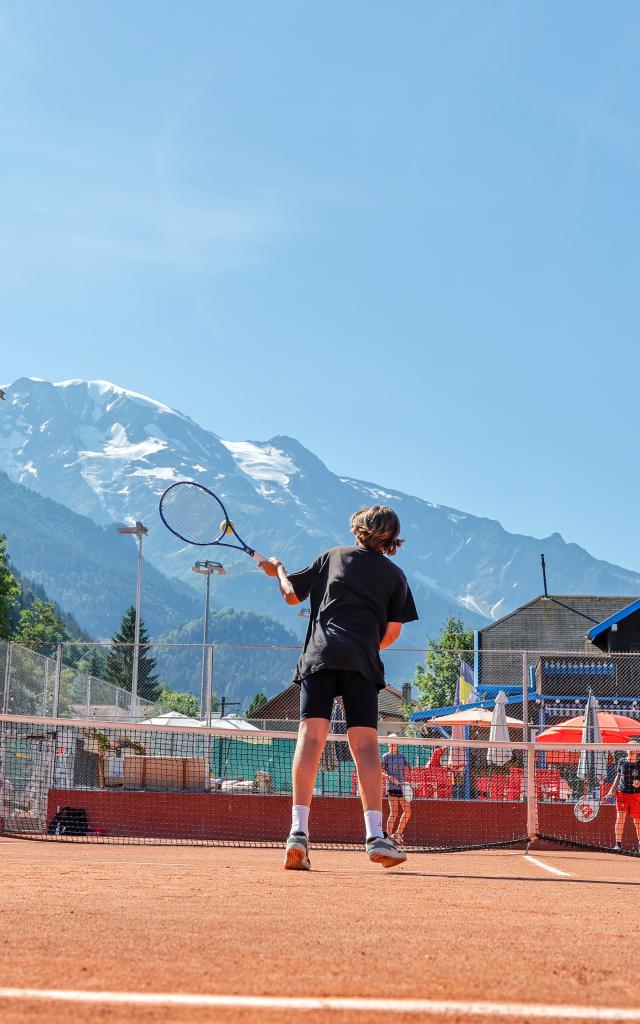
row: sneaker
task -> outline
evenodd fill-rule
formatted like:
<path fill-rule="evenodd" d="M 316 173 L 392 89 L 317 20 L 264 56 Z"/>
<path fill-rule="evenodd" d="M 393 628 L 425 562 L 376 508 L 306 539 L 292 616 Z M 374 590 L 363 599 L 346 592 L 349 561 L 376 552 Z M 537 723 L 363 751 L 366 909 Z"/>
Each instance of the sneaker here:
<path fill-rule="evenodd" d="M 383 837 L 367 838 L 365 848 L 367 855 L 372 862 L 381 864 L 385 868 L 393 867 L 405 862 L 407 859 L 407 854 L 385 833 Z"/>
<path fill-rule="evenodd" d="M 622 846 L 621 842 L 616 842 L 614 846 L 614 851 L 617 852 L 622 852 Z"/>
<path fill-rule="evenodd" d="M 286 844 L 284 866 L 285 870 L 310 870 L 309 847 L 309 840 L 305 833 L 301 832 L 294 832 L 288 838 Z"/>

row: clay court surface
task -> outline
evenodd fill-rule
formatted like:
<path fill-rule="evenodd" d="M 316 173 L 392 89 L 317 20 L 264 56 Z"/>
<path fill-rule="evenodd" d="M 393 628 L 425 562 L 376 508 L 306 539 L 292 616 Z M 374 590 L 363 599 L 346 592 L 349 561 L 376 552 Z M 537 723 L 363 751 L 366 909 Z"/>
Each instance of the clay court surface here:
<path fill-rule="evenodd" d="M 640 1022 L 640 860 L 601 853 L 553 851 L 535 852 L 536 863 L 517 850 L 412 855 L 404 867 L 386 873 L 357 852 L 314 851 L 312 873 L 284 873 L 279 850 L 162 846 L 88 845 L 0 839 L 2 898 L 0 941 L 0 1018 L 3 1024 L 68 1021 L 151 1022 L 290 1022 L 341 1024 L 372 1021 L 479 1020 L 497 1016 L 476 1003 L 525 1004 L 532 1012 L 514 1009 L 505 1020 L 580 1019 L 539 1007 L 626 1008 Z M 368 1009 L 351 1005 L 319 1008 L 167 1005 L 32 999 L 6 990 L 42 990 L 239 996 L 368 998 L 401 1001 L 393 1008 Z M 405 1000 L 461 1001 L 464 1006 L 447 1010 L 406 1004 Z"/>

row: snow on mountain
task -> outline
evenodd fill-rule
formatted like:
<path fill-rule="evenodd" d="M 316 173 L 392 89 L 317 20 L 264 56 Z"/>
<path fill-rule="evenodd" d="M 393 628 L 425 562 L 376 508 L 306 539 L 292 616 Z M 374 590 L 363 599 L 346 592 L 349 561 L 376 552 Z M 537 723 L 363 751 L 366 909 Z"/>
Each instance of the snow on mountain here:
<path fill-rule="evenodd" d="M 291 476 L 298 472 L 294 462 L 280 450 L 269 444 L 261 445 L 250 442 L 227 441 L 221 439 L 221 443 L 232 455 L 240 469 L 248 476 L 257 481 L 275 483 L 283 487 L 288 486 Z M 273 493 L 272 489 L 265 486 L 258 488 L 261 493 L 266 496 Z"/>
<path fill-rule="evenodd" d="M 476 624 L 496 618 L 540 593 L 539 552 L 545 550 L 554 593 L 640 593 L 640 575 L 595 559 L 575 544 L 567 544 L 558 533 L 542 540 L 507 533 L 499 523 L 410 496 L 388 486 L 336 475 L 295 439 L 281 436 L 265 441 L 225 440 L 160 402 L 105 381 L 67 381 L 58 383 L 22 378 L 6 388 L 7 397 L 0 410 L 0 467 L 12 479 L 103 524 L 142 519 L 150 528 L 145 555 L 164 572 L 194 581 L 189 568 L 201 552 L 180 543 L 162 526 L 157 513 L 159 496 L 172 481 L 195 478 L 220 494 L 245 541 L 268 553 L 278 553 L 292 569 L 303 567 L 323 548 L 350 541 L 347 520 L 356 507 L 375 502 L 392 504 L 399 511 L 407 543 L 398 556 L 416 594 L 423 620 L 408 633 L 417 643 L 438 632 L 443 616 L 453 612 Z M 245 555 L 223 550 L 222 557 L 231 570 L 215 587 L 217 601 L 272 614 L 291 625 L 291 613 Z"/>

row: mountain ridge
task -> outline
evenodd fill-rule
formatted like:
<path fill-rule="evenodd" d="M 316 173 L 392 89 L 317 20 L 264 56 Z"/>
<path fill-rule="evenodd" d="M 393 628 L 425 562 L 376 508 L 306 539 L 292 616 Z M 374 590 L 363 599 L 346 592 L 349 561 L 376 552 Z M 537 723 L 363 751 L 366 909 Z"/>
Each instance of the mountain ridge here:
<path fill-rule="evenodd" d="M 348 519 L 356 507 L 374 502 L 395 504 L 407 542 L 397 559 L 407 574 L 421 611 L 421 622 L 404 633 L 408 642 L 423 646 L 426 635 L 435 636 L 446 614 L 460 614 L 470 626 L 484 625 L 540 593 L 539 552 L 545 550 L 552 590 L 565 593 L 614 593 L 634 595 L 640 592 L 640 574 L 590 556 L 588 551 L 554 533 L 543 539 L 508 533 L 498 521 L 403 493 L 398 488 L 335 473 L 296 439 L 280 433 L 265 441 L 237 441 L 203 428 L 185 414 L 107 381 L 48 382 L 22 378 L 7 387 L 7 401 L 0 413 L 0 467 L 15 481 L 103 524 L 141 519 L 151 528 L 144 545 L 147 559 L 163 572 L 192 585 L 191 566 L 200 549 L 185 546 L 161 527 L 157 512 L 159 496 L 169 483 L 181 479 L 197 479 L 219 492 L 245 540 L 267 554 L 277 553 L 290 569 L 300 569 L 325 548 L 349 542 Z M 275 616 L 290 628 L 299 628 L 277 593 L 244 556 L 222 549 L 229 574 L 216 585 L 222 603 Z"/>

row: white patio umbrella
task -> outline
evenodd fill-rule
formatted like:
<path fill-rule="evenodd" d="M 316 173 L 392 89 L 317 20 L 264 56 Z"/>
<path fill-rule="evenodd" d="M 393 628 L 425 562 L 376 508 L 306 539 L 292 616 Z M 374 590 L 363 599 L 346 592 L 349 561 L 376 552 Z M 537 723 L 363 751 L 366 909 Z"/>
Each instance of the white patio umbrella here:
<path fill-rule="evenodd" d="M 607 778 L 607 755 L 605 751 L 581 751 L 576 773 L 578 778 L 582 779 L 587 785 L 596 788 L 601 781 Z M 585 710 L 581 743 L 602 743 L 602 736 L 598 713 L 598 703 L 594 694 L 590 693 Z"/>
<path fill-rule="evenodd" d="M 510 738 L 506 712 L 507 698 L 505 693 L 501 689 L 496 697 L 492 717 L 489 737 L 490 741 L 503 742 L 508 742 Z M 511 748 L 498 748 L 488 747 L 487 752 L 487 763 L 496 766 L 503 766 L 512 759 L 513 753 Z"/>
<path fill-rule="evenodd" d="M 460 771 L 466 766 L 466 756 L 467 748 L 462 747 L 451 747 L 447 748 L 442 758 L 441 763 L 451 771 Z M 451 728 L 451 739 L 464 741 L 466 736 L 466 727 L 462 725 L 453 725 Z"/>
<path fill-rule="evenodd" d="M 156 725 L 160 726 L 164 725 L 177 726 L 187 728 L 201 728 L 204 724 L 196 719 L 175 711 L 170 711 L 160 715 L 144 720 L 144 724 Z"/>

